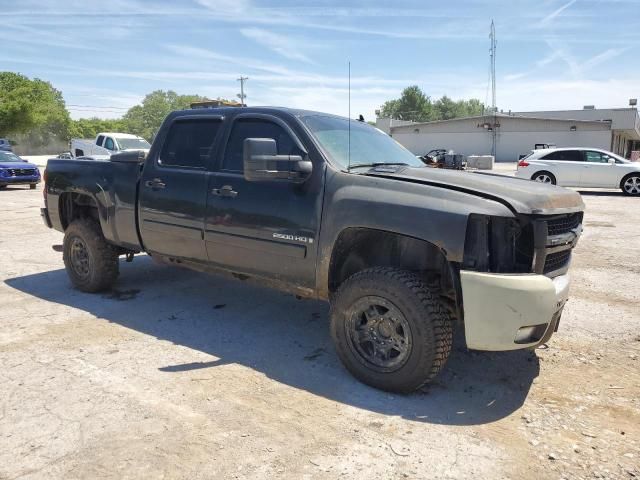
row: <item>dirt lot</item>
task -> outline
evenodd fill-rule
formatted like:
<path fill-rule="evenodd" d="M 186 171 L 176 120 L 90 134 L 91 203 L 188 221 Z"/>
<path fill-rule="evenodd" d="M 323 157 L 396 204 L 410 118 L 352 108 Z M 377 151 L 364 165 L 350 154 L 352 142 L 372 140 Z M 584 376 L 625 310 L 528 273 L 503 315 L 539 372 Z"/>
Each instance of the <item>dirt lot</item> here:
<path fill-rule="evenodd" d="M 61 243 L 62 234 L 45 228 L 38 215 L 43 193 L 15 187 L 0 193 L 0 478 L 370 478 L 640 478 L 640 199 L 625 198 L 618 192 L 585 192 L 586 230 L 574 256 L 572 294 L 558 332 L 546 349 L 501 354 L 473 353 L 457 348 L 438 382 L 422 393 L 409 396 L 390 395 L 359 384 L 340 366 L 328 336 L 327 305 L 213 277 L 157 265 L 143 254 L 122 267 L 117 289 L 102 295 L 83 294 L 70 288 L 60 257 L 50 246 Z"/>

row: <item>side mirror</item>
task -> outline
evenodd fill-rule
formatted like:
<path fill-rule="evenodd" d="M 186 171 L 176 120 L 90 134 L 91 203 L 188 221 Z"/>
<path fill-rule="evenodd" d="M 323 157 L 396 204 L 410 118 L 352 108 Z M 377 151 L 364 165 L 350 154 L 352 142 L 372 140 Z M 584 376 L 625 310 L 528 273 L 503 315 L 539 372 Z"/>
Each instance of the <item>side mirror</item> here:
<path fill-rule="evenodd" d="M 286 180 L 296 183 L 302 183 L 308 179 L 312 172 L 312 162 L 298 155 L 278 155 L 276 141 L 269 138 L 246 138 L 243 144 L 243 155 L 244 177 L 247 181 L 254 181 L 258 182 L 263 181 Z"/>
<path fill-rule="evenodd" d="M 607 160 L 609 164 L 613 164 L 612 165 L 616 163 L 616 160 L 614 158 L 610 157 L 608 157 L 608 160 Z"/>

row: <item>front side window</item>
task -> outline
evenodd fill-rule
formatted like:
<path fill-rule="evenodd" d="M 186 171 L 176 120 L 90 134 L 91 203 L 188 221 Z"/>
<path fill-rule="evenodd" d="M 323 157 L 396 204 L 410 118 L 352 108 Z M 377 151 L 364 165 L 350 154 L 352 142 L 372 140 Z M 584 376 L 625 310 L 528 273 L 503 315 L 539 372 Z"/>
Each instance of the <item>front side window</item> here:
<path fill-rule="evenodd" d="M 104 144 L 104 148 L 108 149 L 109 150 L 114 150 L 115 148 L 114 142 L 112 138 L 108 137 L 106 137 Z"/>
<path fill-rule="evenodd" d="M 582 152 L 575 150 L 558 150 L 549 154 L 541 158 L 544 160 L 569 161 L 583 161 Z"/>
<path fill-rule="evenodd" d="M 159 162 L 162 166 L 184 167 L 191 168 L 204 168 L 215 144 L 217 135 L 221 125 L 221 121 L 216 119 L 190 119 L 188 120 L 177 120 L 171 126 L 164 141 L 160 155 Z"/>
<path fill-rule="evenodd" d="M 223 170 L 243 172 L 243 144 L 245 139 L 250 138 L 267 138 L 276 140 L 277 152 L 278 155 L 299 155 L 302 153 L 295 142 L 284 128 L 278 124 L 268 120 L 258 119 L 239 119 L 234 124 L 226 147 L 222 166 Z"/>
<path fill-rule="evenodd" d="M 301 118 L 302 120 L 336 165 L 343 169 L 360 165 L 367 166 L 374 164 L 404 164 L 415 167 L 424 167 L 424 163 L 409 151 L 389 136 L 376 128 L 358 121 L 352 121 L 349 129 L 349 120 L 345 118 L 322 115 L 312 115 Z"/>
<path fill-rule="evenodd" d="M 585 161 L 592 163 L 607 163 L 609 157 L 606 155 L 596 151 L 585 151 Z"/>

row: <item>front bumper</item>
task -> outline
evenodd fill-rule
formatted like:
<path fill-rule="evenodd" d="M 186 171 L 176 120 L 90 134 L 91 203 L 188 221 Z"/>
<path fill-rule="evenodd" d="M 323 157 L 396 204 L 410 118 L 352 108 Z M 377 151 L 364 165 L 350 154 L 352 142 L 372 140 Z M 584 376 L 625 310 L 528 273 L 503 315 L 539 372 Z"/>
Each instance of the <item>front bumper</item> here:
<path fill-rule="evenodd" d="M 29 177 L 25 176 L 15 177 L 4 176 L 0 176 L 0 185 L 10 185 L 31 184 L 35 184 L 40 183 L 42 177 L 38 176 L 33 176 Z"/>
<path fill-rule="evenodd" d="M 477 350 L 500 351 L 520 349 L 534 346 L 547 341 L 557 328 L 561 313 L 568 296 L 570 280 L 568 274 L 561 275 L 552 279 L 539 274 L 502 274 L 484 273 L 464 270 L 460 272 L 464 311 L 465 337 L 468 348 Z"/>

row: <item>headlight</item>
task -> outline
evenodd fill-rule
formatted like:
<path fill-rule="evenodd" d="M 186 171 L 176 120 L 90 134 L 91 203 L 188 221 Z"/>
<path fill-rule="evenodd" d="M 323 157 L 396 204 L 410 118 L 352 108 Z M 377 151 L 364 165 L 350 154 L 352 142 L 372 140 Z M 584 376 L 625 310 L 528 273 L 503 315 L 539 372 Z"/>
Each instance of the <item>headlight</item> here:
<path fill-rule="evenodd" d="M 475 214 L 471 214 L 468 220 L 464 251 L 463 268 L 476 271 L 500 273 L 530 273 L 532 270 L 534 246 L 533 239 L 533 228 L 531 222 L 524 218 L 520 221 L 516 218 L 492 217 Z"/>

